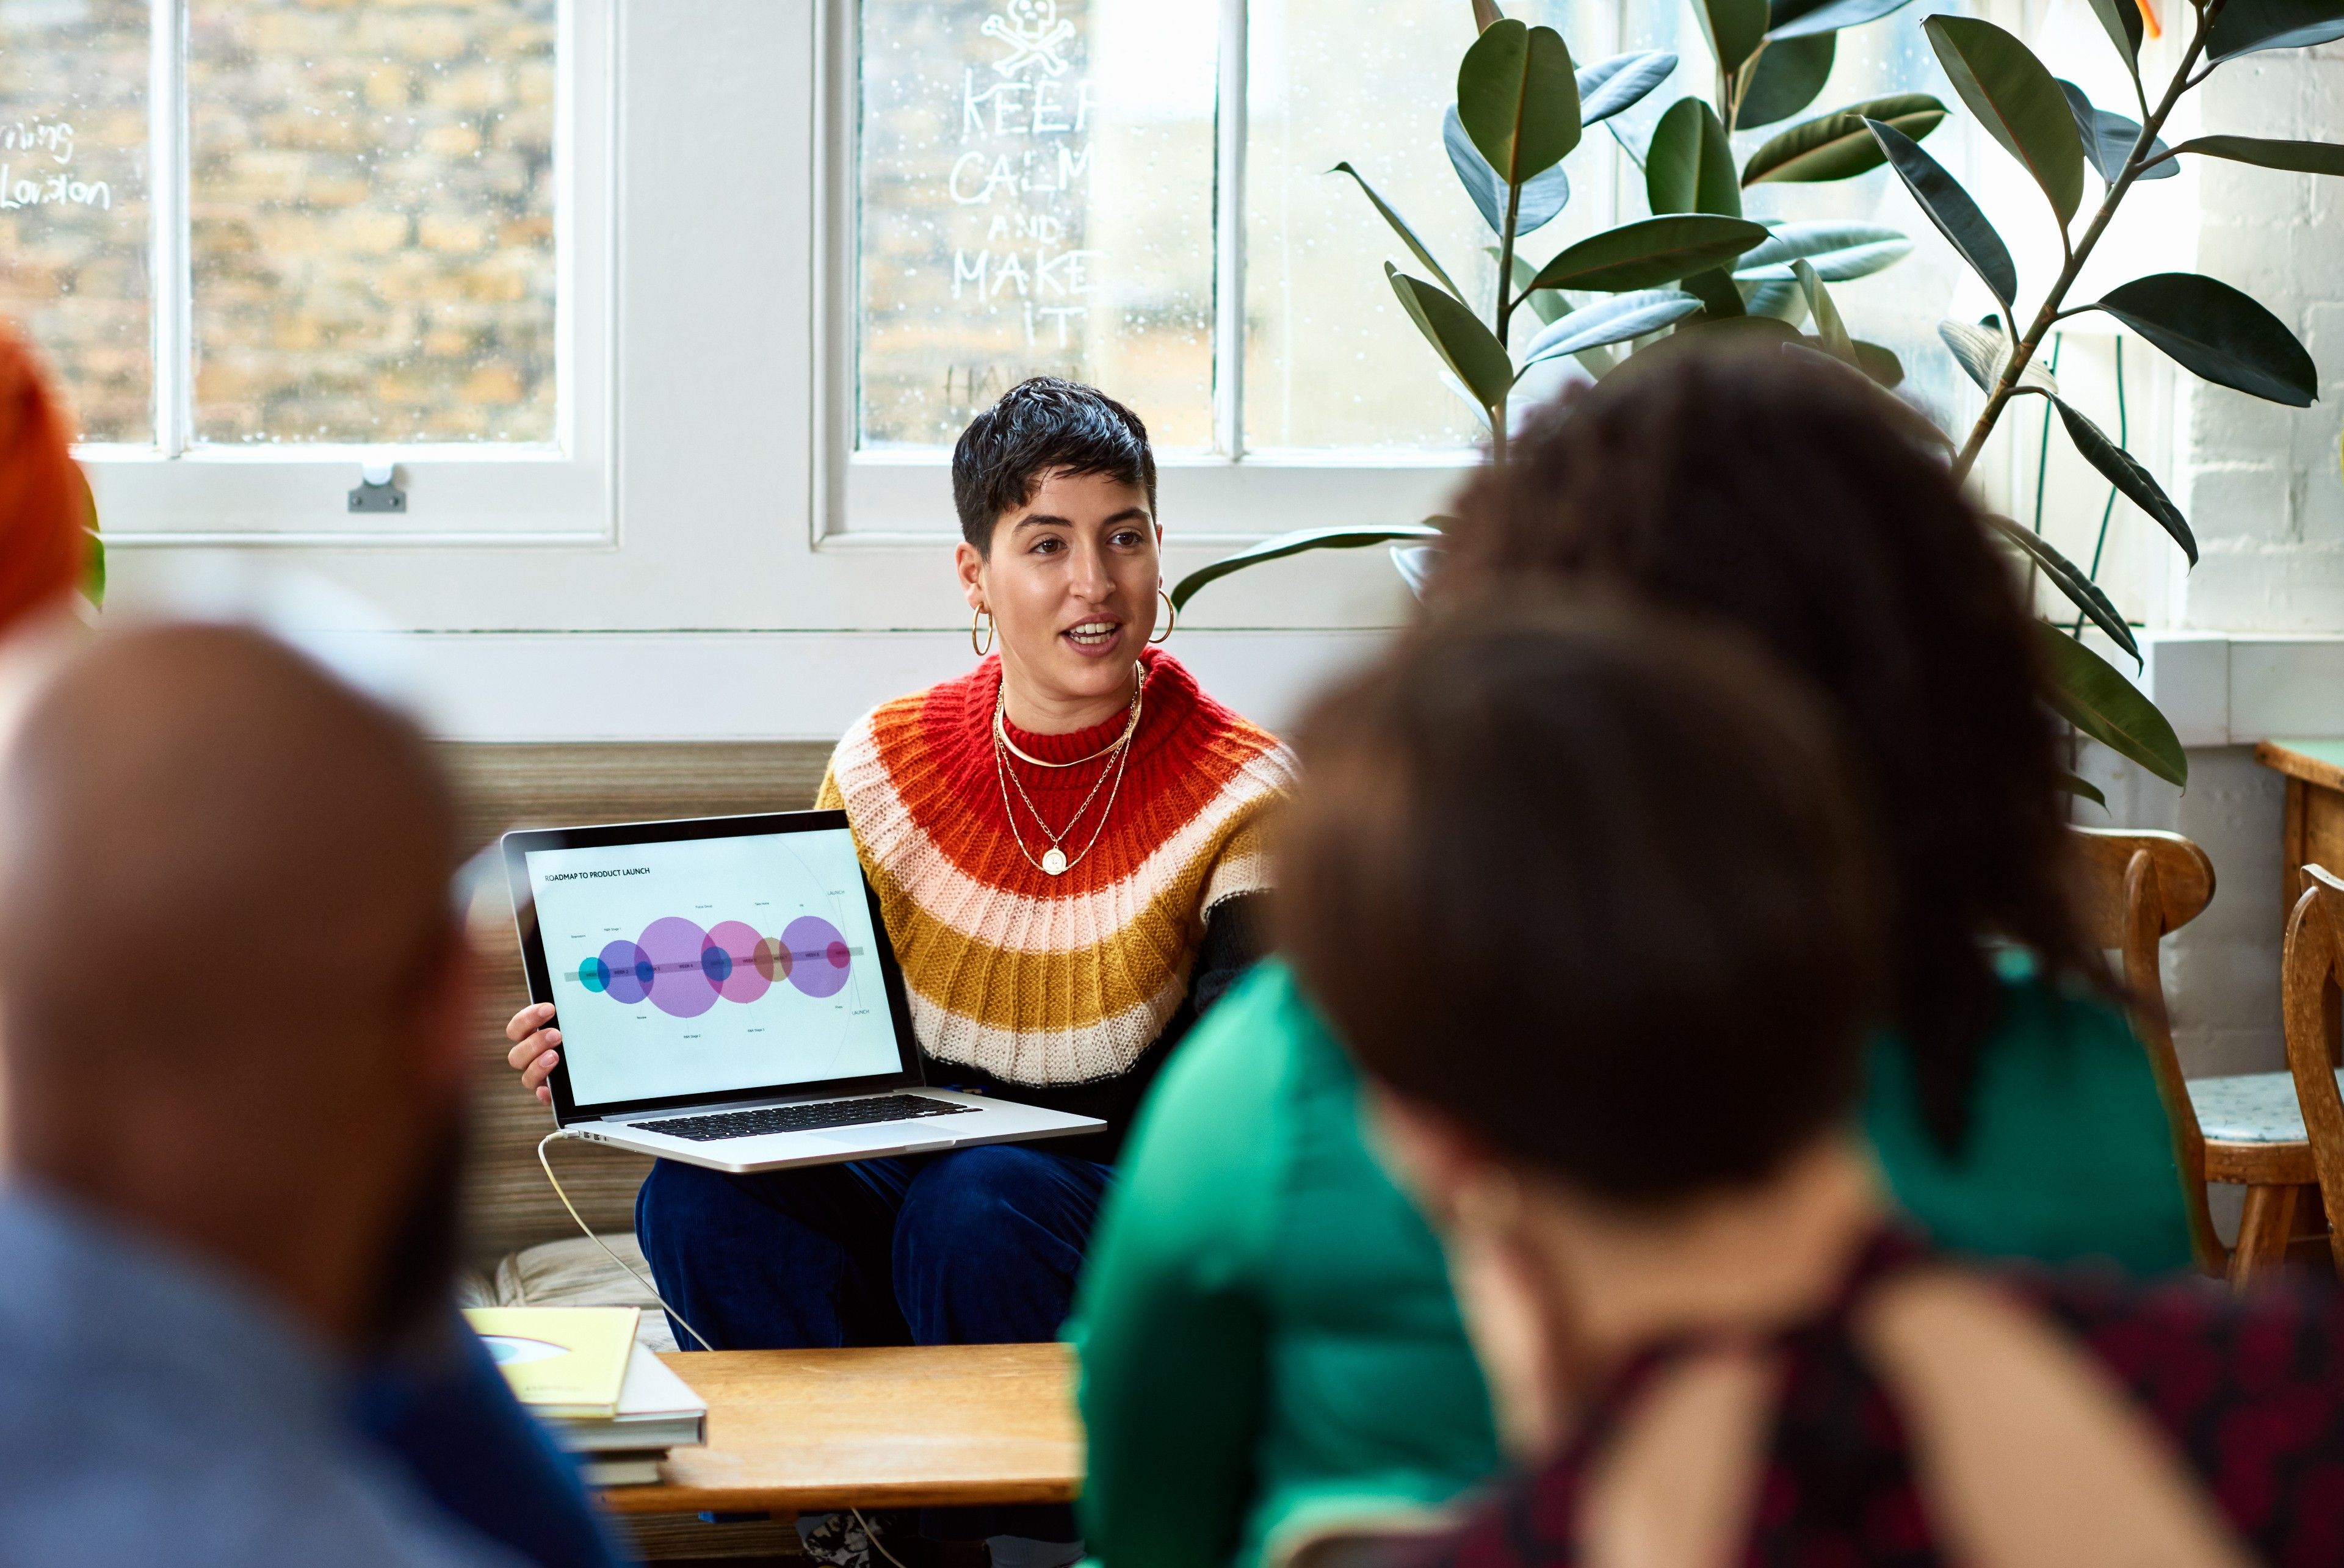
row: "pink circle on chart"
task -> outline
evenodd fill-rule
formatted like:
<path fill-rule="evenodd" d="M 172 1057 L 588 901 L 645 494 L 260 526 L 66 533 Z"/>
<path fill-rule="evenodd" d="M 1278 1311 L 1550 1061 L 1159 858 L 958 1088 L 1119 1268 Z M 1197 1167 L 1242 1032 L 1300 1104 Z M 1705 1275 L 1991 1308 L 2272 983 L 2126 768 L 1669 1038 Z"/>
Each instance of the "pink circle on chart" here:
<path fill-rule="evenodd" d="M 638 944 L 653 966 L 654 976 L 648 999 L 672 1017 L 693 1018 L 714 1006 L 720 992 L 703 965 L 702 954 L 708 934 L 691 920 L 672 916 L 656 920 L 645 928 Z"/>
<path fill-rule="evenodd" d="M 763 937 L 754 928 L 740 921 L 725 921 L 710 929 L 705 945 L 722 951 L 729 958 L 728 974 L 718 985 L 718 993 L 726 1000 L 736 1003 L 754 1002 L 769 989 L 773 979 L 767 969 L 755 961 Z"/>
<path fill-rule="evenodd" d="M 829 997 L 844 988 L 850 976 L 852 955 L 838 930 L 826 920 L 808 915 L 792 922 L 783 932 L 783 946 L 792 962 L 789 981 L 810 997 Z"/>

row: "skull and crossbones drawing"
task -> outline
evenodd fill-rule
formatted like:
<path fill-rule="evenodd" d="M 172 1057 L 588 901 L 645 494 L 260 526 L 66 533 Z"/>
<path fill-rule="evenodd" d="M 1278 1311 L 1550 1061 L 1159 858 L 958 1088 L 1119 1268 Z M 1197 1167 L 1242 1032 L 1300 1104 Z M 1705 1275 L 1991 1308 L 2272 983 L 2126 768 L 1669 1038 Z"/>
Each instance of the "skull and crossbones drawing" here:
<path fill-rule="evenodd" d="M 994 62 L 994 69 L 1003 76 L 1014 76 L 1033 66 L 1053 77 L 1064 75 L 1069 66 L 1059 49 L 1076 35 L 1075 25 L 1057 15 L 1057 0 L 1007 0 L 1003 11 L 985 17 L 979 31 L 1009 46 L 1014 52 Z"/>

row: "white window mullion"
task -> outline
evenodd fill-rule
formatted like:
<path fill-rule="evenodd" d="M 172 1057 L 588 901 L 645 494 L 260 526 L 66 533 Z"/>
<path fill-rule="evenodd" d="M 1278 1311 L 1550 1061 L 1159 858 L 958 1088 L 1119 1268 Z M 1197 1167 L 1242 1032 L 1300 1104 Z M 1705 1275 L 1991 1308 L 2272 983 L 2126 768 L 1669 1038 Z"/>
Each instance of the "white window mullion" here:
<path fill-rule="evenodd" d="M 186 450 L 191 421 L 188 405 L 192 390 L 187 139 L 188 126 L 185 66 L 186 0 L 152 0 L 149 104 L 150 137 L 149 206 L 151 217 L 150 285 L 156 448 L 165 456 L 176 456 Z"/>
<path fill-rule="evenodd" d="M 1217 449 L 1232 462 L 1243 457 L 1245 336 L 1244 240 L 1248 105 L 1248 0 L 1221 0 L 1216 122 L 1215 241 L 1216 245 L 1214 410 Z"/>

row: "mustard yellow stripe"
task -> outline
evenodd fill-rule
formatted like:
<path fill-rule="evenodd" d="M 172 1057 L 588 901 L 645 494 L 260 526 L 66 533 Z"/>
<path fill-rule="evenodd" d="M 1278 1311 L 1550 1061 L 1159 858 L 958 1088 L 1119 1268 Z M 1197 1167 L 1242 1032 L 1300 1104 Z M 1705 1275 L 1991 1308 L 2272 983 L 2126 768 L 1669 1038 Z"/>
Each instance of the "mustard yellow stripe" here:
<path fill-rule="evenodd" d="M 1199 887 L 1212 857 L 1201 855 L 1167 882 L 1126 925 L 1095 943 L 1055 952 L 1012 951 L 975 941 L 925 911 L 883 866 L 873 871 L 884 921 L 908 985 L 943 1009 L 989 1027 L 1008 1030 L 1082 1028 L 1149 1001 L 1174 977 L 1183 977 L 1201 934 Z"/>

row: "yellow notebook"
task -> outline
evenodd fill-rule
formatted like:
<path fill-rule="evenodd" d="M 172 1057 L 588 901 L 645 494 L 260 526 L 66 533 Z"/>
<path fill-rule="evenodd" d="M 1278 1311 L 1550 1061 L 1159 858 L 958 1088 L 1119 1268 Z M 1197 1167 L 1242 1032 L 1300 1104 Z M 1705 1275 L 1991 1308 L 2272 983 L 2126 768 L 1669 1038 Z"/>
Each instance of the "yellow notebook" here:
<path fill-rule="evenodd" d="M 607 1417 L 615 1413 L 634 1338 L 639 1311 L 638 1308 L 468 1308 L 463 1314 L 487 1345 L 518 1399 L 537 1414 L 554 1417 Z"/>

